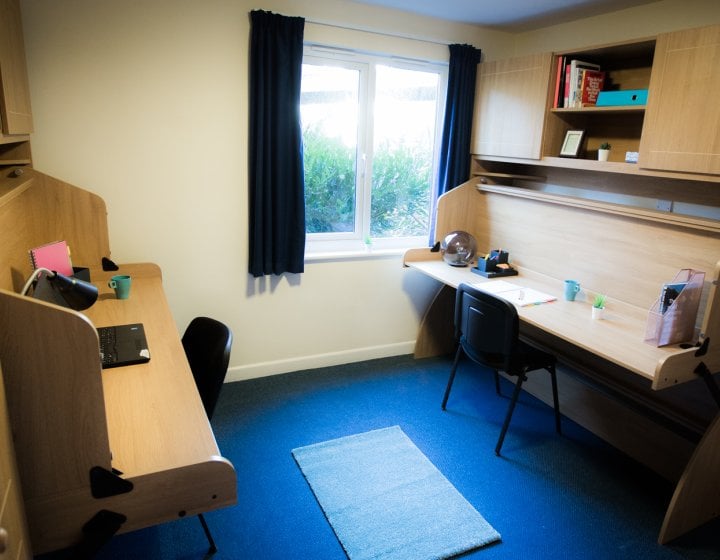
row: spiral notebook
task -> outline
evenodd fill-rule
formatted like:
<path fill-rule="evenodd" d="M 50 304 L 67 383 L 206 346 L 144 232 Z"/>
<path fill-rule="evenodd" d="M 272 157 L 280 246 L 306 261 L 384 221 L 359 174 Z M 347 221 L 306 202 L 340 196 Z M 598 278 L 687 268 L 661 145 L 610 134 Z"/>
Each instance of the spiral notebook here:
<path fill-rule="evenodd" d="M 73 276 L 73 270 L 68 245 L 66 241 L 57 241 L 33 248 L 29 252 L 33 269 L 45 268 L 66 276 Z"/>

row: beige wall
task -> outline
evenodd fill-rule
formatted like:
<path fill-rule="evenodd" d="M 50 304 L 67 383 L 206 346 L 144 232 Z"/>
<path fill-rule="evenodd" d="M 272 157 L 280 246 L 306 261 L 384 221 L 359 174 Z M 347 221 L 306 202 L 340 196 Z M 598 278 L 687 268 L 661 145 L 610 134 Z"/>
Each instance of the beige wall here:
<path fill-rule="evenodd" d="M 149 0 L 21 0 L 35 127 L 32 141 L 35 166 L 42 171 L 100 194 L 108 204 L 112 257 L 118 262 L 156 262 L 162 267 L 165 287 L 179 330 L 183 330 L 193 316 L 207 314 L 227 322 L 236 334 L 229 378 L 234 379 L 411 352 L 420 319 L 434 288 L 433 282 L 401 267 L 401 255 L 308 263 L 304 274 L 254 280 L 247 274 L 247 90 L 249 10 L 262 9 L 365 29 L 425 38 L 442 43 L 397 39 L 315 24 L 306 26 L 306 39 L 379 50 L 398 50 L 402 55 L 447 60 L 447 42 L 480 42 L 498 53 L 512 54 L 512 36 L 464 25 L 444 23 L 339 1 Z"/>
<path fill-rule="evenodd" d="M 442 60 L 447 59 L 447 43 L 471 43 L 481 48 L 487 60 L 522 52 L 608 41 L 690 24 L 684 6 L 700 6 L 718 20 L 714 2 L 668 1 L 627 11 L 636 19 L 627 23 L 625 14 L 591 19 L 577 27 L 565 26 L 516 36 L 467 25 L 441 22 L 338 0 L 288 1 L 188 0 L 21 0 L 35 127 L 32 139 L 34 163 L 40 170 L 100 194 L 108 204 L 112 257 L 119 262 L 157 262 L 163 269 L 165 287 L 179 330 L 183 330 L 193 316 L 206 314 L 228 322 L 236 335 L 229 380 L 411 352 L 420 318 L 434 292 L 436 284 L 413 271 L 401 269 L 401 256 L 364 256 L 349 260 L 308 262 L 305 274 L 253 279 L 247 274 L 247 65 L 250 9 L 305 16 L 309 21 L 340 24 L 339 28 L 310 22 L 306 27 L 306 39 Z M 430 40 L 391 39 L 386 33 Z M 380 34 L 350 31 L 341 26 L 376 31 Z M 701 13 L 690 21 L 705 20 Z"/>

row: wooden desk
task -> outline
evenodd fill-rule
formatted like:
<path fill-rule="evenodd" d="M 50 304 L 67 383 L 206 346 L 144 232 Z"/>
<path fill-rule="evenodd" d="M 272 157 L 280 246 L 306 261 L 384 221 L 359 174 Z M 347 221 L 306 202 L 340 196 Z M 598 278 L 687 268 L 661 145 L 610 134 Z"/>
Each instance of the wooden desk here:
<path fill-rule="evenodd" d="M 121 533 L 236 503 L 236 476 L 232 464 L 221 456 L 195 386 L 164 292 L 159 268 L 152 264 L 122 265 L 120 272 L 134 276 L 130 300 L 116 300 L 107 285 L 110 274 L 99 270 L 100 257 L 109 254 L 102 232 L 106 226 L 103 201 L 89 193 L 30 170 L 19 183 L 0 193 L 0 233 L 13 235 L 0 251 L 0 351 L 8 405 L 33 552 L 37 554 L 72 545 L 82 539 L 82 526 L 103 509 L 127 517 L 120 529 Z M 100 288 L 99 301 L 83 314 L 19 295 L 7 286 L 29 275 L 27 249 L 40 243 L 70 237 L 76 264 L 91 265 L 91 280 Z M 146 364 L 101 370 L 96 326 L 140 322 L 144 324 L 152 359 Z M 91 473 L 104 473 L 115 484 L 101 484 L 91 480 Z M 50 212 L 37 226 L 27 217 Z M 113 477 L 113 469 L 122 473 Z"/>
<path fill-rule="evenodd" d="M 534 327 L 615 364 L 649 380 L 655 390 L 698 379 L 692 368 L 669 368 L 669 364 L 681 354 L 694 354 L 694 349 L 682 350 L 676 345 L 657 347 L 643 342 L 647 323 L 648 310 L 619 300 L 609 300 L 604 320 L 591 320 L 591 303 L 579 300 L 570 303 L 563 298 L 563 281 L 525 269 L 519 268 L 519 276 L 509 277 L 504 280 L 528 288 L 533 288 L 557 297 L 556 301 L 546 304 L 518 308 L 518 314 L 525 327 Z M 470 267 L 450 267 L 437 254 L 433 260 L 409 260 L 407 254 L 405 264 L 453 288 L 461 283 L 493 282 L 472 272 Z M 433 343 L 423 338 L 432 336 L 435 331 L 422 328 L 419 334 L 418 348 L 432 347 Z M 415 258 L 419 256 L 432 257 L 430 251 L 409 253 Z M 720 364 L 716 364 L 717 357 L 713 353 L 711 365 L 720 371 Z"/>
<path fill-rule="evenodd" d="M 720 371 L 720 292 L 716 289 L 720 272 L 720 226 L 715 222 L 516 188 L 484 185 L 473 179 L 440 197 L 437 205 L 437 240 L 453 230 L 465 230 L 475 237 L 481 252 L 500 247 L 509 249 L 511 262 L 521 274 L 506 280 L 558 296 L 557 302 L 519 308 L 521 335 L 555 352 L 561 363 L 557 373 L 561 412 L 677 484 L 658 538 L 664 544 L 718 515 L 720 502 L 720 413 L 696 374 L 702 366 L 714 373 Z M 706 271 L 706 301 L 702 303 L 701 348 L 673 346 L 658 348 L 644 342 L 648 312 L 663 282 L 672 279 L 681 267 Z M 466 269 L 446 266 L 440 254 L 420 249 L 406 252 L 404 265 L 439 281 L 440 288 L 423 318 L 414 353 L 419 357 L 447 353 L 453 348 L 455 288 L 462 282 L 476 283 L 488 280 Z M 603 292 L 609 297 L 605 320 L 592 321 L 588 302 L 564 302 L 561 284 L 566 277 L 579 280 L 584 288 Z M 544 381 L 530 378 L 523 388 L 548 403 L 550 394 Z"/>

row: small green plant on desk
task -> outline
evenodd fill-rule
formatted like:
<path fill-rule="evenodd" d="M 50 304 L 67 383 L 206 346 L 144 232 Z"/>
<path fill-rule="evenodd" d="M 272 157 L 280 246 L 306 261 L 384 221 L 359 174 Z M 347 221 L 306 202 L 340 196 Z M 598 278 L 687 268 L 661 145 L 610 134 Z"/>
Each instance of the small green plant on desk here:
<path fill-rule="evenodd" d="M 610 150 L 612 145 L 607 142 L 603 142 L 600 146 L 599 149 L 606 150 Z"/>
<path fill-rule="evenodd" d="M 592 319 L 602 319 L 603 317 L 606 300 L 606 296 L 603 294 L 596 294 L 593 301 L 592 308 Z"/>

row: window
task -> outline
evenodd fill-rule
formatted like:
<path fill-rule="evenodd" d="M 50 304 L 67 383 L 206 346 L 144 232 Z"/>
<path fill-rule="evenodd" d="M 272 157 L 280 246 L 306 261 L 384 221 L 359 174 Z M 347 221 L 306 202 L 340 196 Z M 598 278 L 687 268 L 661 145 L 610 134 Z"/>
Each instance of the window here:
<path fill-rule="evenodd" d="M 307 252 L 347 251 L 360 250 L 368 239 L 377 249 L 426 245 L 430 226 L 431 198 L 436 177 L 437 150 L 447 77 L 446 65 L 307 46 L 303 61 L 301 95 L 301 113 L 304 149 Z"/>

